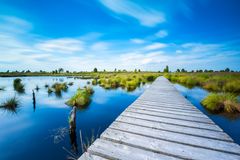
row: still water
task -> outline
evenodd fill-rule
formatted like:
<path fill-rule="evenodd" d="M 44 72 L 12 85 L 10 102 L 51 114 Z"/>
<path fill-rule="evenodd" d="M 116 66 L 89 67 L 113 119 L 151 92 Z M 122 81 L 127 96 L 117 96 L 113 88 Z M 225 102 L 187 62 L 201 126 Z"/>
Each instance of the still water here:
<path fill-rule="evenodd" d="M 175 84 L 175 86 L 177 89 L 177 90 L 181 92 L 183 96 L 184 96 L 195 106 L 205 114 L 211 119 L 231 137 L 236 143 L 240 144 L 240 115 L 238 114 L 232 115 L 234 114 L 228 115 L 230 114 L 213 114 L 209 112 L 201 105 L 201 101 L 209 94 L 209 92 L 201 88 L 197 87 L 190 89 L 178 84 Z"/>
<path fill-rule="evenodd" d="M 13 113 L 0 108 L 0 160 L 13 160 L 17 159 L 30 160 L 51 160 L 55 159 L 60 160 L 65 160 L 69 156 L 81 155 L 82 151 L 81 148 L 79 131 L 81 130 L 83 140 L 86 144 L 92 137 L 96 137 L 104 131 L 124 109 L 134 101 L 144 90 L 148 85 L 137 88 L 134 92 L 128 92 L 122 89 L 110 90 L 106 90 L 98 86 L 93 87 L 95 92 L 92 97 L 92 101 L 88 107 L 77 111 L 77 117 L 76 121 L 77 125 L 75 134 L 69 134 L 69 127 L 68 118 L 71 108 L 64 103 L 76 92 L 77 88 L 85 86 L 89 80 L 78 79 L 63 77 L 21 77 L 22 81 L 25 85 L 25 94 L 17 94 L 13 89 L 13 80 L 16 78 L 0 78 L 0 86 L 4 86 L 5 90 L 0 92 L 0 104 L 8 98 L 16 96 L 20 102 L 20 106 L 16 113 Z M 44 85 L 47 84 L 51 85 L 56 82 L 74 82 L 74 85 L 69 87 L 67 91 L 63 92 L 61 96 L 57 96 L 53 93 L 49 95 Z M 40 91 L 35 91 L 36 97 L 36 105 L 33 104 L 32 89 L 36 88 L 36 84 L 40 87 Z"/>

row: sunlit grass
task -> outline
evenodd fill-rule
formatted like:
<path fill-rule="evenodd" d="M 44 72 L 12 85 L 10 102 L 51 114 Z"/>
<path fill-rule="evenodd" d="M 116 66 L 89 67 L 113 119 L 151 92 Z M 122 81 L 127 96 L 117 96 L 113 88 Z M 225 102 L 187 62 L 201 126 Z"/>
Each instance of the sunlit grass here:
<path fill-rule="evenodd" d="M 82 89 L 80 88 L 78 89 L 74 96 L 73 96 L 65 103 L 70 106 L 75 106 L 79 108 L 81 108 L 86 106 L 90 103 L 91 99 L 90 97 L 94 92 L 92 88 L 90 87 L 86 87 Z"/>
<path fill-rule="evenodd" d="M 207 96 L 207 97 L 203 99 L 202 104 L 204 106 L 209 110 L 213 112 L 227 112 L 229 113 L 240 112 L 240 105 L 237 100 L 237 96 L 233 94 L 227 93 L 212 93 Z"/>
<path fill-rule="evenodd" d="M 185 86 L 190 87 L 199 86 L 209 91 L 218 92 L 225 92 L 240 93 L 240 74 L 236 73 L 171 73 L 163 75 L 170 80 L 170 81 L 182 84 Z"/>
<path fill-rule="evenodd" d="M 98 78 L 94 78 L 92 81 L 93 86 L 94 85 L 98 84 L 102 87 L 106 89 L 115 89 L 120 87 L 127 90 L 128 91 L 132 91 L 134 90 L 142 84 L 143 84 L 154 81 L 160 74 L 158 73 L 111 73 L 113 74 L 108 73 L 108 74 L 101 73 L 96 76 Z"/>

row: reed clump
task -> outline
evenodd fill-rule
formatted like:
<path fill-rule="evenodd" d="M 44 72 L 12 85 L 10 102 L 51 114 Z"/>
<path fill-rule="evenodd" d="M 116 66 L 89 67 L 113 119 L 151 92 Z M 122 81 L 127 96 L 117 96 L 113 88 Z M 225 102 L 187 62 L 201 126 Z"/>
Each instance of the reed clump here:
<path fill-rule="evenodd" d="M 14 90 L 18 92 L 19 93 L 24 93 L 25 92 L 25 88 L 24 84 L 23 84 L 21 79 L 20 78 L 16 78 L 15 80 L 14 78 L 13 84 Z"/>
<path fill-rule="evenodd" d="M 98 84 L 102 87 L 106 89 L 115 89 L 120 87 L 127 90 L 128 91 L 133 91 L 142 84 L 143 85 L 153 81 L 160 75 L 156 73 L 124 73 L 116 73 L 114 74 L 99 74 L 97 80 L 96 78 L 92 80 L 92 84 L 94 85 Z"/>
<path fill-rule="evenodd" d="M 240 112 L 240 105 L 237 100 L 237 96 L 233 94 L 229 93 L 212 93 L 207 96 L 207 97 L 202 100 L 202 105 L 206 107 L 209 110 L 213 112 L 220 113 L 218 112 L 222 112 L 235 113 Z"/>
<path fill-rule="evenodd" d="M 199 86 L 209 91 L 216 92 L 223 92 L 240 93 L 240 74 L 236 73 L 171 73 L 163 75 L 171 81 L 177 83 L 179 83 L 185 86 L 190 88 L 195 86 Z"/>
<path fill-rule="evenodd" d="M 74 95 L 65 103 L 70 106 L 75 106 L 79 108 L 85 107 L 86 106 L 90 103 L 91 99 L 91 95 L 94 93 L 93 89 L 89 86 L 83 88 L 79 88 L 75 94 L 76 95 Z"/>
<path fill-rule="evenodd" d="M 19 101 L 15 96 L 13 97 L 8 99 L 3 103 L 0 105 L 0 108 L 2 108 L 8 111 L 16 113 L 17 111 L 18 106 L 19 108 Z"/>

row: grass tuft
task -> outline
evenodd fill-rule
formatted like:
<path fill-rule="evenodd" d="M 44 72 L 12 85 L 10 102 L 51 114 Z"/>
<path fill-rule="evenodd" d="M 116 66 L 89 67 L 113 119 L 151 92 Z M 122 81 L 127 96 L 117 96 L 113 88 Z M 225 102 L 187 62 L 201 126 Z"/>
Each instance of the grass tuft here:
<path fill-rule="evenodd" d="M 17 108 L 19 107 L 19 101 L 15 96 L 11 98 L 6 100 L 0 107 L 1 108 L 6 109 L 8 111 L 15 113 L 17 112 Z"/>
<path fill-rule="evenodd" d="M 209 110 L 213 112 L 219 113 L 220 112 L 226 112 L 231 113 L 240 112 L 240 106 L 238 102 L 237 101 L 237 96 L 233 95 L 235 94 L 225 93 L 212 93 L 207 96 L 207 97 L 203 99 L 202 104 L 204 106 Z"/>
<path fill-rule="evenodd" d="M 24 93 L 25 91 L 25 87 L 23 83 L 22 85 L 22 80 L 20 78 L 16 78 L 15 80 L 14 78 L 13 84 L 14 90 L 18 92 L 19 93 Z"/>

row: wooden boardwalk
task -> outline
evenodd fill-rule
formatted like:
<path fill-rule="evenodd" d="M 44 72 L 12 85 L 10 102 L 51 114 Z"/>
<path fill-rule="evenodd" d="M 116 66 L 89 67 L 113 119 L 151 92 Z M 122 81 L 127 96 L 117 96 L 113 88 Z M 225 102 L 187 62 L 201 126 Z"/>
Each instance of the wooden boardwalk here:
<path fill-rule="evenodd" d="M 185 159 L 212 160 L 240 160 L 240 146 L 234 142 L 226 133 L 211 120 L 182 96 L 168 80 L 160 76 L 144 93 L 121 114 L 101 135 L 99 139 L 98 138 L 78 160 L 119 160 L 134 160 Z"/>

